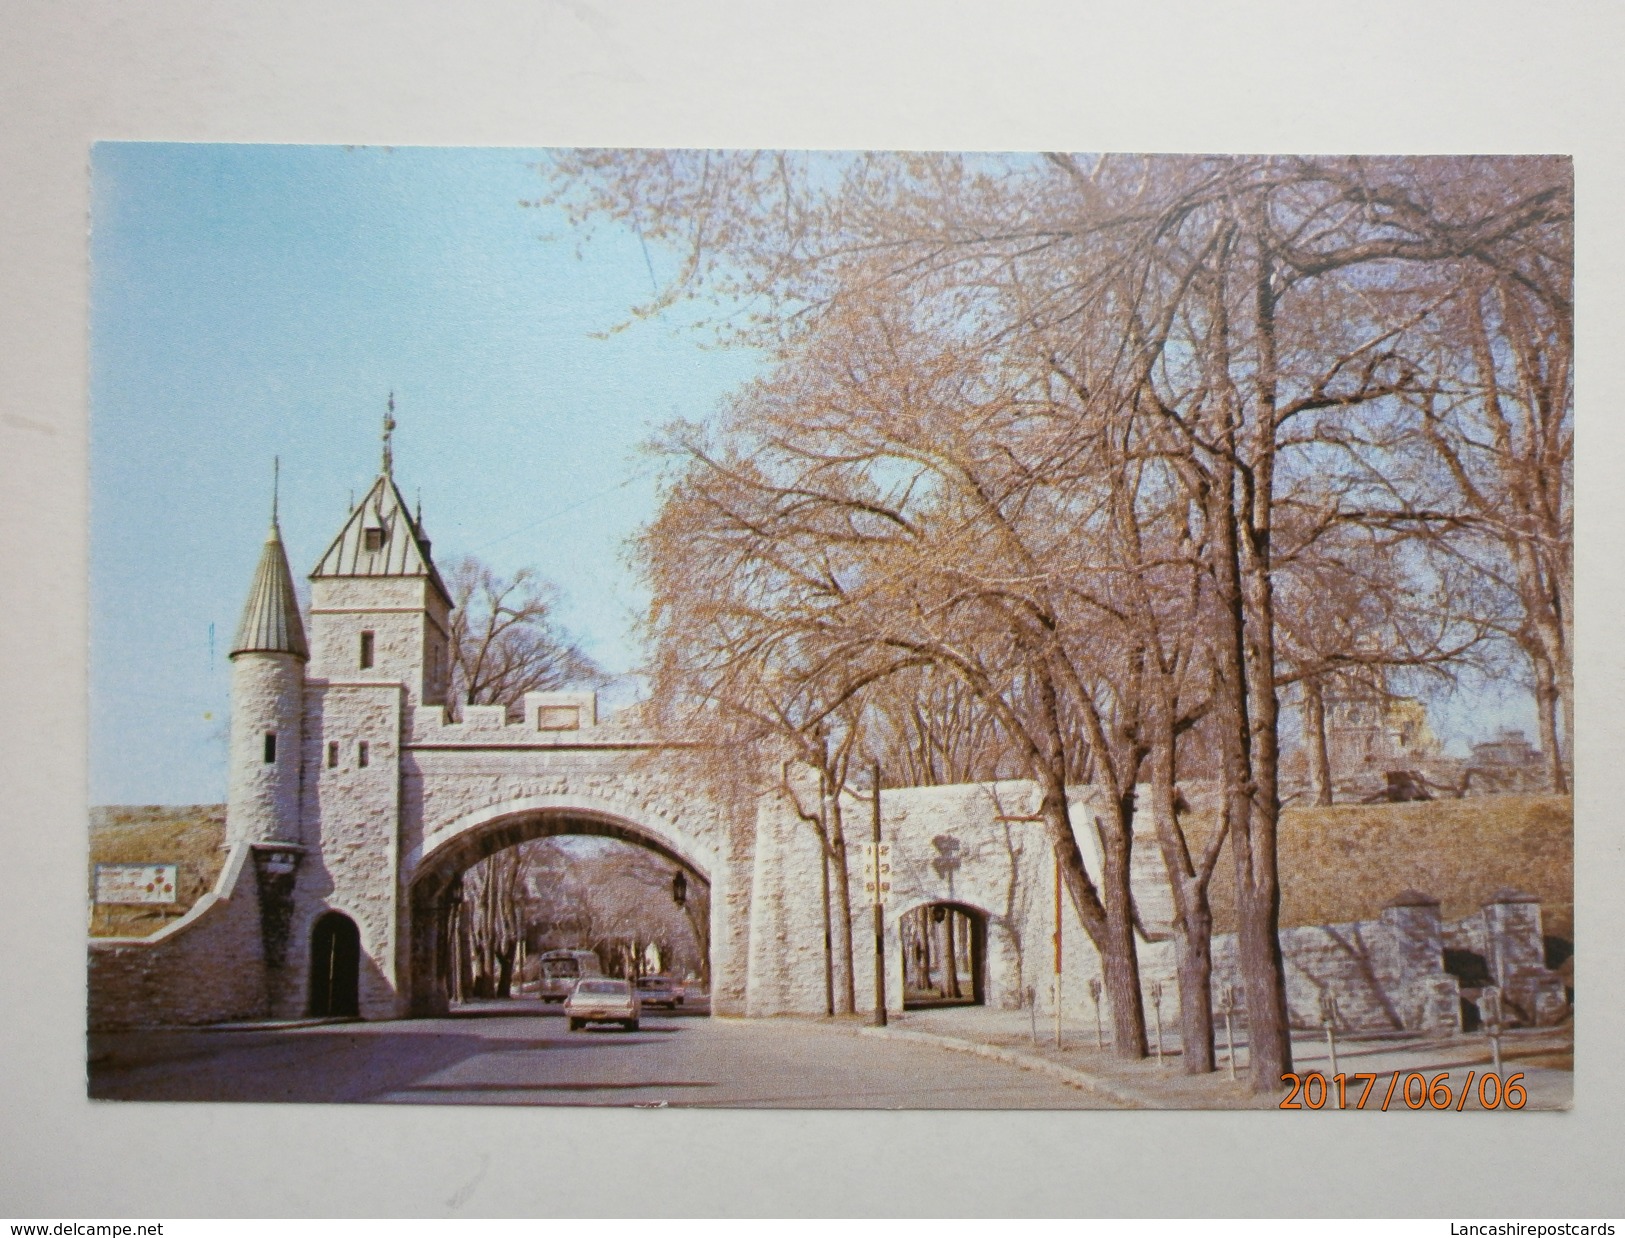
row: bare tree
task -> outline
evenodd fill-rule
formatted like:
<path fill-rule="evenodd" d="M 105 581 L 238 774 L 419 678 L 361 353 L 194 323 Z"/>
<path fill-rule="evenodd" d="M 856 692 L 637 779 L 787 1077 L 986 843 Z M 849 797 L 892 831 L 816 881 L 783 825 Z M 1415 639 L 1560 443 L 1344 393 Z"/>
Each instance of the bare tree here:
<path fill-rule="evenodd" d="M 505 577 L 470 555 L 453 562 L 447 576 L 454 607 L 451 619 L 451 699 L 455 705 L 502 704 L 512 713 L 520 708 L 524 693 L 573 686 L 592 686 L 603 682 L 606 675 L 554 619 L 555 591 L 527 568 Z"/>
<path fill-rule="evenodd" d="M 945 385 L 930 393 L 929 380 L 952 381 L 957 360 L 946 354 L 902 356 L 891 347 L 920 348 L 920 336 L 904 342 L 882 323 L 856 313 L 815 334 L 782 372 L 783 385 L 760 384 L 742 400 L 720 452 L 693 436 L 676 444 L 691 460 L 651 533 L 649 560 L 656 580 L 682 581 L 681 589 L 655 589 L 675 656 L 731 668 L 770 666 L 771 698 L 820 700 L 822 719 L 898 674 L 928 666 L 958 679 L 997 720 L 1027 774 L 1039 781 L 1044 814 L 1078 915 L 1105 955 L 1120 1053 L 1145 1053 L 1128 879 L 1136 747 L 1082 675 L 1063 616 L 1077 607 L 1070 586 L 1078 543 L 1051 503 L 1080 501 L 1041 493 L 1053 471 L 1030 459 L 1010 469 L 1010 447 L 1025 441 L 1043 453 L 1076 451 L 1046 435 L 1020 434 L 1022 411 L 1004 392 L 972 408 Z M 1106 807 L 1093 823 L 1102 841 L 1103 873 L 1099 887 L 1085 868 L 1072 828 L 1066 785 L 1088 762 L 1109 785 Z"/>
<path fill-rule="evenodd" d="M 1174 881 L 1196 1005 L 1211 839 L 1193 856 L 1178 821 L 1182 752 L 1198 738 L 1221 776 L 1223 829 L 1233 862 L 1255 1088 L 1272 1090 L 1292 1063 L 1277 924 L 1282 679 L 1315 678 L 1346 651 L 1287 642 L 1281 606 L 1298 551 L 1354 562 L 1328 533 L 1343 523 L 1450 540 L 1461 561 L 1494 570 L 1453 538 L 1506 496 L 1483 479 L 1509 475 L 1451 459 L 1443 418 L 1468 405 L 1511 426 L 1508 409 L 1549 412 L 1557 436 L 1499 458 L 1560 461 L 1568 398 L 1565 239 L 1573 211 L 1566 165 L 1516 160 L 920 156 L 582 151 L 558 160 L 555 198 L 584 218 L 622 218 L 679 254 L 676 276 L 648 309 L 709 290 L 753 299 L 734 329 L 775 350 L 779 370 L 743 397 L 717 451 L 689 442 L 691 465 L 669 508 L 743 587 L 722 580 L 708 647 L 774 665 L 831 708 L 891 676 L 928 667 L 965 685 L 1036 783 L 1075 909 L 1104 958 L 1119 1052 L 1144 1052 L 1127 869 L 1138 783 L 1150 759 L 1158 833 Z M 1559 698 L 1567 681 L 1565 502 L 1524 470 L 1510 506 L 1520 541 L 1504 558 L 1556 600 L 1524 625 Z M 1107 806 L 1094 820 L 1104 862 L 1098 888 L 1082 865 L 1066 804 L 1067 781 L 1092 781 Z M 1407 461 L 1406 410 L 1419 410 L 1434 466 Z M 1332 503 L 1308 519 L 1333 469 Z M 1474 287 L 1481 321 L 1461 318 Z M 1442 665 L 1455 636 L 1432 641 Z"/>
<path fill-rule="evenodd" d="M 526 692 L 602 682 L 604 673 L 552 619 L 553 593 L 528 568 L 505 578 L 470 555 L 453 562 L 447 575 L 453 602 L 450 639 L 452 705 L 501 704 L 515 715 Z M 471 868 L 460 883 L 463 895 L 454 924 L 462 955 L 459 970 L 473 995 L 507 997 L 511 991 L 516 957 L 526 930 L 529 897 L 525 874 L 531 850 L 518 846 L 498 853 Z"/>
<path fill-rule="evenodd" d="M 995 719 L 961 681 L 929 666 L 892 675 L 869 695 L 869 742 L 883 768 L 899 786 L 947 785 L 999 780 L 1011 776 L 1020 767 Z"/>
<path fill-rule="evenodd" d="M 507 998 L 511 993 L 518 951 L 525 935 L 528 901 L 525 880 L 525 847 L 515 847 L 502 850 L 471 867 L 462 877 L 461 936 L 466 952 L 465 967 L 472 981 L 469 995 L 482 998 Z"/>
<path fill-rule="evenodd" d="M 1496 582 L 1512 603 L 1513 619 L 1506 632 L 1529 663 L 1550 790 L 1566 792 L 1565 749 L 1572 743 L 1573 727 L 1573 478 L 1572 329 L 1567 285 L 1542 280 L 1532 288 L 1504 275 L 1474 282 L 1460 297 L 1458 326 L 1472 358 L 1461 388 L 1419 403 L 1419 435 L 1449 477 L 1468 538 L 1453 539 Z"/>
<path fill-rule="evenodd" d="M 1323 806 L 1333 803 L 1334 779 L 1326 720 L 1327 696 L 1393 697 L 1396 684 L 1454 686 L 1464 673 L 1484 670 L 1487 646 L 1497 627 L 1485 610 L 1482 577 L 1437 551 L 1430 539 L 1418 539 L 1406 532 L 1335 520 L 1295 538 L 1288 519 L 1278 562 L 1279 633 L 1277 684 L 1284 689 L 1296 686 L 1312 802 Z M 1322 510 L 1336 511 L 1335 500 Z"/>
<path fill-rule="evenodd" d="M 653 943 L 666 966 L 684 960 L 709 984 L 709 887 L 699 875 L 648 849 L 621 841 L 557 838 L 523 845 L 513 851 L 522 852 L 528 912 L 525 936 L 536 949 L 583 948 L 593 949 L 613 974 L 638 975 L 646 948 Z M 678 907 L 672 881 L 679 870 L 685 873 L 685 902 Z"/>

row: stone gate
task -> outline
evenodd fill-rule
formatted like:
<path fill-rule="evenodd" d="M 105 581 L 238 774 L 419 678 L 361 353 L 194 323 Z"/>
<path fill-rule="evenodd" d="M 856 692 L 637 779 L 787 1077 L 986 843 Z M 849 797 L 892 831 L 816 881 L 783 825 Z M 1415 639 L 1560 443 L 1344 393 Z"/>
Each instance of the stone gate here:
<path fill-rule="evenodd" d="M 684 747 L 639 728 L 636 709 L 601 720 L 593 692 L 529 693 L 516 719 L 502 706 L 466 706 L 454 721 L 446 707 L 451 600 L 434 564 L 429 539 L 395 487 L 386 446 L 384 468 L 312 571 L 308 639 L 274 513 L 234 644 L 226 864 L 214 889 L 180 919 L 148 939 L 94 939 L 89 950 L 91 1028 L 349 1014 L 376 1019 L 444 1013 L 450 989 L 447 920 L 462 872 L 485 857 L 522 841 L 560 834 L 607 835 L 646 847 L 709 886 L 713 1015 L 823 1014 L 828 984 L 868 1002 L 875 964 L 857 847 L 844 857 L 854 892 L 851 963 L 826 951 L 825 850 L 806 814 L 818 791 L 811 774 L 740 809 L 715 803 L 684 773 Z M 980 956 L 974 992 L 990 1006 L 1053 1006 L 1054 867 L 1030 783 L 885 790 L 881 831 L 892 852 L 883 955 L 889 1005 L 903 1005 L 903 917 L 918 908 L 951 905 L 975 924 Z M 1134 883 L 1146 980 L 1172 973 L 1168 889 L 1153 842 L 1136 844 Z M 1089 984 L 1100 962 L 1073 915 L 1059 924 L 1066 970 L 1059 998 L 1072 1018 L 1090 1018 Z M 1430 1020 L 1450 1022 L 1452 982 L 1432 946 L 1393 974 L 1429 995 Z M 1093 874 L 1100 872 L 1087 788 L 1073 800 L 1075 834 Z M 867 838 L 872 802 L 849 794 L 842 803 L 850 838 Z M 331 986 L 340 966 L 350 993 L 337 1004 Z M 1323 964 L 1301 963 L 1311 989 Z"/>

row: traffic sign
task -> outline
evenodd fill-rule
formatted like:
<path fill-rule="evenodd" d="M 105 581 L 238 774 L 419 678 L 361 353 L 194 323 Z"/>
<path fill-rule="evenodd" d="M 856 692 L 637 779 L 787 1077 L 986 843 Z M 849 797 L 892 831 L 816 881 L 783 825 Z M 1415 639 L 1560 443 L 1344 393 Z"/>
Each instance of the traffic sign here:
<path fill-rule="evenodd" d="M 891 843 L 863 843 L 865 877 L 864 886 L 865 892 L 873 898 L 877 893 L 882 897 L 891 891 Z"/>

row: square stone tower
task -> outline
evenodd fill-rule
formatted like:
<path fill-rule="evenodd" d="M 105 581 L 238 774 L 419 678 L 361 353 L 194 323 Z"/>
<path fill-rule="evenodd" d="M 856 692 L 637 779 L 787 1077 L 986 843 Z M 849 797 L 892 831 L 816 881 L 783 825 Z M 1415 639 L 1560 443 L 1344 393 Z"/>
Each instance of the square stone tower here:
<path fill-rule="evenodd" d="M 287 966 L 273 980 L 273 1009 L 282 1014 L 355 1013 L 374 1018 L 402 1014 L 401 953 L 404 893 L 399 884 L 403 754 L 414 707 L 443 705 L 448 685 L 451 599 L 431 557 L 429 541 L 395 486 L 386 449 L 385 467 L 311 572 L 310 655 L 304 698 L 302 805 L 304 860 L 296 888 Z M 331 942 L 358 939 L 356 964 L 335 983 Z"/>
<path fill-rule="evenodd" d="M 450 597 L 431 559 L 429 542 L 405 504 L 390 474 L 380 475 L 311 573 L 311 676 L 337 681 L 402 684 L 408 707 L 444 704 L 448 674 Z"/>

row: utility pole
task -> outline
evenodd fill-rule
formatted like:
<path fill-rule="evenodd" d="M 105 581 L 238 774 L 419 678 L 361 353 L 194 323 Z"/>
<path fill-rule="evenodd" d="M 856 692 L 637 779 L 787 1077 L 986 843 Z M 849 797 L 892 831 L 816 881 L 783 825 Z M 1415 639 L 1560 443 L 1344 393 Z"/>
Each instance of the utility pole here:
<path fill-rule="evenodd" d="M 821 881 L 823 936 L 825 1017 L 833 1017 L 835 1012 L 834 988 L 832 920 L 830 874 L 829 805 L 830 794 L 827 739 L 824 744 L 824 761 L 819 773 L 819 789 L 818 822 L 821 864 Z"/>
<path fill-rule="evenodd" d="M 1055 1045 L 1058 1049 L 1062 1047 L 1062 1015 L 1061 1011 L 1062 993 L 1062 874 L 1060 852 L 1055 852 L 1055 907 L 1053 965 L 1054 1000 L 1055 1004 L 1054 1017 L 1055 1025 L 1054 1029 Z"/>
<path fill-rule="evenodd" d="M 874 962 L 875 1004 L 873 1022 L 876 1027 L 887 1026 L 885 981 L 884 918 L 883 902 L 885 883 L 883 879 L 885 868 L 882 858 L 881 783 L 881 768 L 878 761 L 873 764 L 872 845 L 873 855 L 873 910 L 875 950 Z"/>

